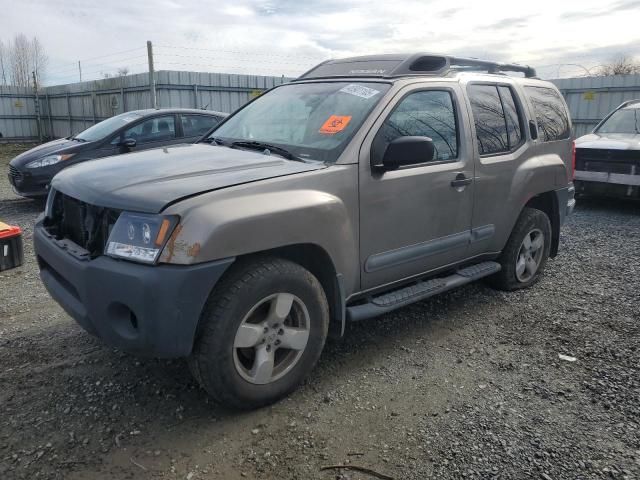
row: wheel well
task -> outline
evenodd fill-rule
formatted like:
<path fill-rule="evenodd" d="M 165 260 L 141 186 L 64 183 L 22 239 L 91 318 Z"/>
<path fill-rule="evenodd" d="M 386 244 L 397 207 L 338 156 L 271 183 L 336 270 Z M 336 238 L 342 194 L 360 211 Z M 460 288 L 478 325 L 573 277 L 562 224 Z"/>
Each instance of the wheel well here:
<path fill-rule="evenodd" d="M 553 191 L 542 193 L 531 198 L 524 207 L 534 208 L 543 211 L 549 218 L 551 225 L 552 234 L 550 254 L 551 257 L 555 257 L 558 253 L 560 229 L 560 219 L 558 202 L 557 197 Z"/>
<path fill-rule="evenodd" d="M 286 259 L 296 263 L 308 270 L 318 279 L 326 295 L 330 310 L 330 316 L 329 337 L 338 338 L 344 334 L 345 314 L 345 301 L 343 288 L 341 284 L 341 275 L 337 274 L 330 256 L 322 247 L 314 244 L 296 244 L 254 253 L 244 256 L 238 257 L 238 260 L 257 255 L 270 255 Z"/>

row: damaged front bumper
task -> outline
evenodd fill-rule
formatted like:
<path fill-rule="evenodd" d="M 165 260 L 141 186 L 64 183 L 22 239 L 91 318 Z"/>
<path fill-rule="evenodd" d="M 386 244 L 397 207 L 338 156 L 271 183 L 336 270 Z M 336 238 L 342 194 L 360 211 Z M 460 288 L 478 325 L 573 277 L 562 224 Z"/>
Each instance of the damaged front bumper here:
<path fill-rule="evenodd" d="M 92 259 L 72 251 L 75 245 L 68 241 L 59 241 L 47 232 L 40 219 L 34 230 L 34 245 L 42 280 L 50 294 L 83 328 L 112 346 L 139 355 L 167 358 L 188 356 L 191 352 L 200 315 L 211 290 L 232 262 L 233 258 L 193 265 L 144 265 L 103 256 Z"/>

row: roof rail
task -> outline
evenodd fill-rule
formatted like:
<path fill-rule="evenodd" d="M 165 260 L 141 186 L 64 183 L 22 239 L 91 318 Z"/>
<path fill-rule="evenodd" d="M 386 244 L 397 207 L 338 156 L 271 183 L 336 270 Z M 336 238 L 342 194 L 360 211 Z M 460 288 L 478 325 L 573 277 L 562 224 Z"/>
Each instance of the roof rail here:
<path fill-rule="evenodd" d="M 425 53 L 419 53 L 410 55 L 395 54 L 364 56 L 324 61 L 300 76 L 299 80 L 314 78 L 359 77 L 370 77 L 389 78 L 422 75 L 444 75 L 451 71 L 483 71 L 489 73 L 508 72 L 520 72 L 529 78 L 537 76 L 535 70 L 531 67 L 524 65 L 495 62 L 477 59 Z"/>

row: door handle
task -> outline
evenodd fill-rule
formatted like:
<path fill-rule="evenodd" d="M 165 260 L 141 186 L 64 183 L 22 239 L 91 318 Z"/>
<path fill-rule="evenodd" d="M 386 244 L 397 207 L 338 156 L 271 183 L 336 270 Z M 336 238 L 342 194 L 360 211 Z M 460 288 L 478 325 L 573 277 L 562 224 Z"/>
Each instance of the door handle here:
<path fill-rule="evenodd" d="M 451 186 L 455 188 L 465 187 L 466 186 L 471 184 L 473 180 L 471 177 L 466 177 L 463 173 L 459 173 L 454 180 L 451 181 Z"/>

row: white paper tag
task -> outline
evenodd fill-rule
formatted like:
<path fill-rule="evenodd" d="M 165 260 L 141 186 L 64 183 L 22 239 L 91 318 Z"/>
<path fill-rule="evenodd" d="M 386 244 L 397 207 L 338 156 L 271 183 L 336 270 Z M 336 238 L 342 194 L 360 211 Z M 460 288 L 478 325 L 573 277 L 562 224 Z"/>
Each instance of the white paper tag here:
<path fill-rule="evenodd" d="M 381 92 L 377 90 L 363 86 L 355 84 L 349 84 L 341 89 L 340 92 L 346 93 L 363 98 L 368 99 Z"/>

